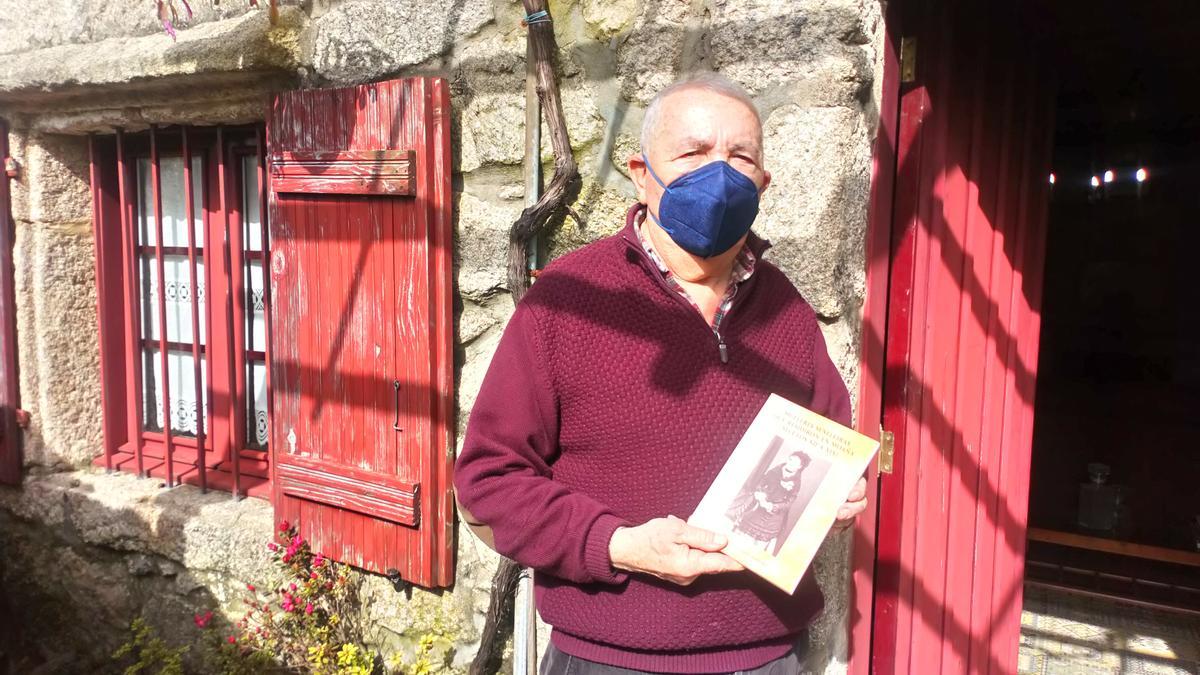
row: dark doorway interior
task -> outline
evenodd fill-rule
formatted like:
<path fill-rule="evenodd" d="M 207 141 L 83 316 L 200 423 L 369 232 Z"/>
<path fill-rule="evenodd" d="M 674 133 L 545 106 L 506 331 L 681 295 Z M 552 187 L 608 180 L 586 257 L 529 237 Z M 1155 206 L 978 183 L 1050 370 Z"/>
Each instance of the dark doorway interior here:
<path fill-rule="evenodd" d="M 1200 87 L 1200 55 L 1195 51 L 1200 29 L 1200 6 L 1166 0 L 1146 3 L 1059 2 L 1060 79 L 1046 264 L 1031 481 L 1027 577 L 1029 581 L 1200 611 L 1200 354 Z"/>

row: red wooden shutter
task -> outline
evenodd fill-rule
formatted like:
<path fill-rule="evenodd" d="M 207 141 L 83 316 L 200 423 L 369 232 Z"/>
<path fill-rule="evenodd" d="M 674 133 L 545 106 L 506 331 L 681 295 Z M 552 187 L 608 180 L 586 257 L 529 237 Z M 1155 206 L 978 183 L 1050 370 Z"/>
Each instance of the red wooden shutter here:
<path fill-rule="evenodd" d="M 452 339 L 449 100 L 446 82 L 439 78 L 411 78 L 336 89 L 287 92 L 275 97 L 268 125 L 272 297 L 271 346 L 273 493 L 277 520 L 295 522 L 314 549 L 337 560 L 427 587 L 445 587 L 453 582 L 453 510 L 451 493 Z"/>
<path fill-rule="evenodd" d="M 10 178 L 6 175 L 0 175 L 0 483 L 20 484 L 22 470 L 21 431 L 17 423 L 17 412 L 19 405 L 19 394 L 17 358 L 13 249 L 15 232 L 11 211 L 11 202 L 9 184 Z M 0 119 L 0 162 L 7 164 L 9 153 L 7 123 Z"/>

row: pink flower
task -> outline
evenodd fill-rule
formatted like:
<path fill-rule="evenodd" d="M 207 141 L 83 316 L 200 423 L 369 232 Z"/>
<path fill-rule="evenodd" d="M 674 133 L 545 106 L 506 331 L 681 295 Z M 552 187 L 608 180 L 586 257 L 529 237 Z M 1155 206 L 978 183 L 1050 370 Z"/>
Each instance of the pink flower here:
<path fill-rule="evenodd" d="M 289 590 L 293 593 L 297 591 L 297 587 L 295 583 L 290 583 L 289 586 Z"/>
<path fill-rule="evenodd" d="M 282 609 L 286 612 L 291 612 L 295 607 L 294 603 L 290 597 L 287 597 L 281 604 Z"/>
<path fill-rule="evenodd" d="M 227 637 L 227 642 L 230 644 L 236 644 L 236 640 L 235 636 L 231 635 Z"/>
<path fill-rule="evenodd" d="M 319 553 L 314 557 L 313 566 L 316 567 L 320 567 L 324 564 L 325 560 L 324 556 Z"/>
<path fill-rule="evenodd" d="M 314 580 L 319 578 L 319 574 L 315 571 L 310 573 L 310 579 L 314 579 Z"/>
<path fill-rule="evenodd" d="M 291 541 L 291 545 L 298 548 L 302 545 L 303 541 L 298 534 L 293 537 Z"/>
<path fill-rule="evenodd" d="M 282 562 L 286 563 L 290 562 L 291 558 L 291 554 L 285 554 L 282 558 Z"/>
<path fill-rule="evenodd" d="M 255 592 L 256 591 L 256 587 L 252 584 L 247 583 L 246 587 L 247 591 L 251 592 Z"/>
<path fill-rule="evenodd" d="M 311 602 L 306 604 L 305 609 L 305 613 L 306 615 L 310 615 L 314 612 L 314 607 Z"/>
<path fill-rule="evenodd" d="M 279 549 L 278 545 L 274 542 L 272 542 L 267 545 L 268 549 L 273 552 L 278 550 Z"/>
<path fill-rule="evenodd" d="M 278 532 L 284 532 L 290 529 L 291 526 L 287 520 L 284 520 L 279 523 L 278 528 Z"/>
<path fill-rule="evenodd" d="M 202 615 L 198 614 L 194 615 L 194 621 L 195 625 L 199 628 L 205 628 L 211 619 L 212 617 L 212 613 L 213 612 L 209 611 Z"/>

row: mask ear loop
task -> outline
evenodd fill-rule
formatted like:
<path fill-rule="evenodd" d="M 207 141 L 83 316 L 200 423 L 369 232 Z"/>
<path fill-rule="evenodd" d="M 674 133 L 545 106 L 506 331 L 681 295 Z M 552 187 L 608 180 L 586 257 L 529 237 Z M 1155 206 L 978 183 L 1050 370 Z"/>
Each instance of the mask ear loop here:
<path fill-rule="evenodd" d="M 644 151 L 642 157 L 645 164 L 651 175 L 655 180 L 664 190 L 668 189 L 666 184 L 664 184 L 654 171 Z"/>
<path fill-rule="evenodd" d="M 661 180 L 654 171 L 648 159 L 648 158 L 644 151 L 641 156 L 649 172 L 656 182 L 661 186 L 665 193 L 669 189 Z M 646 206 L 646 213 L 662 228 L 662 223 L 658 216 L 650 211 L 648 204 Z"/>

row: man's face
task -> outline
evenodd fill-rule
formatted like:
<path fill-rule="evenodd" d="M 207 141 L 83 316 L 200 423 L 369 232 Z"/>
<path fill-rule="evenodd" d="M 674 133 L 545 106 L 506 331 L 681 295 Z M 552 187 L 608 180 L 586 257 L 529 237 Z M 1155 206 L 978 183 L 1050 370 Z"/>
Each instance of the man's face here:
<path fill-rule="evenodd" d="M 770 183 L 770 173 L 764 169 L 760 125 L 753 111 L 736 99 L 702 89 L 683 89 L 663 99 L 659 122 L 644 150 L 655 172 L 664 184 L 668 185 L 678 177 L 711 162 L 723 160 L 752 180 L 762 193 Z M 649 174 L 640 153 L 629 158 L 629 167 L 641 202 L 646 204 L 651 212 L 657 215 L 663 189 Z"/>
<path fill-rule="evenodd" d="M 789 474 L 797 471 L 802 468 L 803 462 L 801 458 L 793 455 L 788 457 L 785 461 L 785 469 Z"/>

